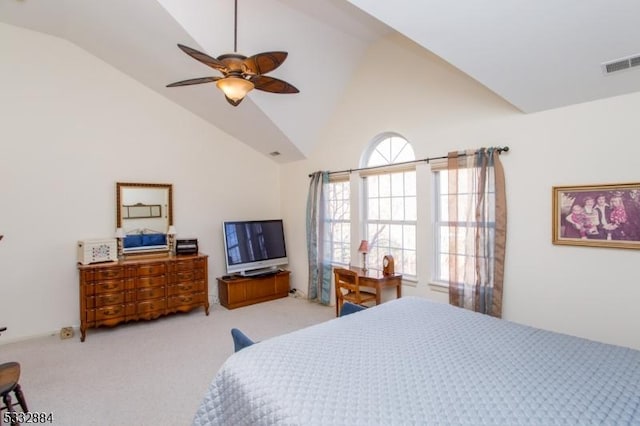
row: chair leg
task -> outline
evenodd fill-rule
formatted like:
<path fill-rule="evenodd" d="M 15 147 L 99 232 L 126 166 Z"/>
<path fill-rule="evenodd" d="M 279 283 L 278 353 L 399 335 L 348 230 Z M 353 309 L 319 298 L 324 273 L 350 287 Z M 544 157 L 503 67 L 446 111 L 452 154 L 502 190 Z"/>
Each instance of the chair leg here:
<path fill-rule="evenodd" d="M 10 414 L 15 414 L 15 411 L 12 404 L 10 392 L 6 392 L 3 396 L 3 402 L 8 410 Z M 12 419 L 11 425 L 13 426 L 17 424 L 13 420 L 16 419 L 15 415 L 11 415 L 10 418 Z"/>
<path fill-rule="evenodd" d="M 19 404 L 21 407 L 23 412 L 28 412 L 27 404 L 20 386 L 19 384 L 16 384 L 14 391 Z"/>

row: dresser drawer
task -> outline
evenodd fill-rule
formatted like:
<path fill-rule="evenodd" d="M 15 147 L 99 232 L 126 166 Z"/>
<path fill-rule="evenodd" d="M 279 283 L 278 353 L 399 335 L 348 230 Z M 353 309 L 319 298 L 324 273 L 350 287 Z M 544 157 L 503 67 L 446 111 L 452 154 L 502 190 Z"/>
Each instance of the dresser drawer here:
<path fill-rule="evenodd" d="M 189 305 L 198 303 L 202 303 L 204 300 L 204 293 L 197 293 L 195 294 L 172 296 L 169 299 L 169 308 L 172 308 L 185 305 Z"/>
<path fill-rule="evenodd" d="M 155 263 L 153 264 L 145 264 L 139 265 L 138 270 L 138 277 L 146 276 L 161 275 L 166 273 L 166 267 L 165 263 Z"/>
<path fill-rule="evenodd" d="M 136 308 L 138 314 L 143 314 L 151 312 L 160 311 L 166 309 L 166 299 L 157 299 L 155 300 L 146 301 L 137 303 L 137 310 Z"/>
<path fill-rule="evenodd" d="M 125 300 L 125 294 L 122 292 L 118 293 L 110 293 L 97 295 L 95 298 L 95 307 L 105 307 L 111 305 L 115 305 L 124 304 Z"/>
<path fill-rule="evenodd" d="M 193 270 L 189 270 L 191 271 L 180 271 L 176 272 L 175 277 L 175 282 L 182 283 L 180 282 L 185 282 L 194 281 L 196 278 L 197 273 Z"/>
<path fill-rule="evenodd" d="M 167 281 L 166 275 L 160 275 L 157 276 L 138 277 L 137 288 L 161 286 L 166 285 Z"/>
<path fill-rule="evenodd" d="M 114 280 L 110 281 L 102 281 L 94 283 L 94 290 L 96 294 L 105 293 L 113 293 L 123 291 L 125 287 L 123 280 Z"/>
<path fill-rule="evenodd" d="M 97 308 L 95 311 L 95 320 L 98 321 L 115 318 L 123 317 L 126 315 L 125 304 L 121 304 L 119 305 L 114 305 Z"/>
<path fill-rule="evenodd" d="M 188 271 L 193 270 L 195 266 L 195 262 L 192 258 L 188 260 L 184 260 L 176 261 L 174 265 L 175 270 L 178 271 Z"/>
<path fill-rule="evenodd" d="M 96 269 L 94 272 L 94 281 L 109 280 L 123 278 L 124 272 L 123 268 L 117 267 L 111 267 L 107 268 Z"/>
<path fill-rule="evenodd" d="M 135 304 L 129 303 L 131 304 L 115 305 L 92 309 L 88 309 L 86 312 L 87 321 L 108 324 L 116 324 L 128 318 L 132 318 L 135 314 Z"/>
<path fill-rule="evenodd" d="M 162 298 L 165 297 L 165 286 L 159 286 L 157 287 L 150 287 L 138 289 L 137 294 L 137 300 L 142 300 Z"/>
<path fill-rule="evenodd" d="M 169 295 L 175 295 L 186 294 L 196 292 L 202 292 L 204 289 L 204 282 L 200 281 L 192 281 L 188 282 L 180 283 L 169 287 Z"/>

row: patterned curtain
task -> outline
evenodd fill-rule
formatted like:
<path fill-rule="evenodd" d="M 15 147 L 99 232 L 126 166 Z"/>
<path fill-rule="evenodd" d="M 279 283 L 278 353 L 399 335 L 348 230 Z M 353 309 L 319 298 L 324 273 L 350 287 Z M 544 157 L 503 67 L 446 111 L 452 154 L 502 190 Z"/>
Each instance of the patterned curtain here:
<path fill-rule="evenodd" d="M 319 172 L 312 173 L 307 202 L 306 226 L 307 240 L 307 247 L 309 266 L 308 296 L 310 300 L 319 302 L 325 305 L 330 305 L 331 285 L 331 264 L 328 258 L 329 252 L 325 246 L 329 239 L 326 234 L 328 227 L 326 226 L 327 208 L 325 194 L 325 188 L 329 180 L 329 172 Z"/>
<path fill-rule="evenodd" d="M 448 153 L 448 212 L 450 224 L 449 233 L 449 298 L 450 304 L 501 318 L 502 310 L 502 302 L 507 219 L 504 172 L 500 161 L 498 148 L 483 148 L 477 151 L 468 151 L 464 153 Z"/>

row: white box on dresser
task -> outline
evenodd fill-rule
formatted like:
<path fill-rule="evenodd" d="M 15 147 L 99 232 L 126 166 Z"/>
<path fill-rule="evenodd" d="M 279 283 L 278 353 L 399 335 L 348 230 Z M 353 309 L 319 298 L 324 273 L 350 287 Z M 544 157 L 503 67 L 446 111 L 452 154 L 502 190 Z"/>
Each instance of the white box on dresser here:
<path fill-rule="evenodd" d="M 117 252 L 117 240 L 113 238 L 111 239 L 90 239 L 78 241 L 78 262 L 84 265 L 101 262 L 118 261 Z"/>

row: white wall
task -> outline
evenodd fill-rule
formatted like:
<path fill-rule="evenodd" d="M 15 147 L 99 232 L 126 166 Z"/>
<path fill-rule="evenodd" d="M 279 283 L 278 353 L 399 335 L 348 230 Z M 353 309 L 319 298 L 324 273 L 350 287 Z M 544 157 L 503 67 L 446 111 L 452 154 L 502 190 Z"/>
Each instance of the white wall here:
<path fill-rule="evenodd" d="M 640 349 L 640 320 L 639 251 L 585 247 L 555 246 L 551 244 L 551 188 L 555 185 L 570 185 L 639 182 L 638 169 L 640 150 L 636 135 L 640 134 L 640 93 L 525 116 L 476 82 L 434 56 L 425 53 L 403 37 L 394 35 L 372 46 L 322 137 L 322 142 L 307 160 L 284 166 L 281 180 L 283 211 L 289 227 L 297 235 L 304 235 L 308 173 L 318 170 L 340 170 L 358 167 L 361 154 L 370 140 L 381 132 L 396 131 L 413 143 L 417 158 L 445 155 L 448 151 L 486 146 L 508 145 L 512 150 L 502 156 L 507 179 L 508 227 L 503 315 L 506 319 L 543 328 Z M 404 286 L 405 294 L 413 294 L 444 301 L 447 296 L 433 291 L 428 284 L 431 263 L 430 205 L 425 201 L 420 206 L 419 283 L 414 287 Z M 307 291 L 307 257 L 295 256 L 291 262 L 295 286 Z M 420 171 L 420 192 L 429 200 L 431 182 L 429 171 Z M 305 240 L 297 238 L 290 243 L 292 253 L 305 253 Z"/>
<path fill-rule="evenodd" d="M 222 219 L 280 217 L 279 167 L 272 161 L 70 43 L 53 37 L 0 23 L 0 185 L 0 233 L 5 237 L 0 243 L 0 325 L 9 327 L 2 337 L 2 343 L 59 330 L 62 326 L 79 325 L 78 276 L 76 268 L 76 242 L 82 239 L 112 237 L 115 229 L 115 182 L 172 183 L 174 192 L 174 221 L 179 237 L 198 237 L 202 253 L 209 254 L 210 295 L 218 297 L 215 277 L 224 274 L 221 227 Z"/>

